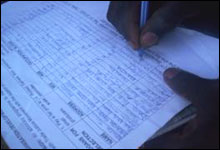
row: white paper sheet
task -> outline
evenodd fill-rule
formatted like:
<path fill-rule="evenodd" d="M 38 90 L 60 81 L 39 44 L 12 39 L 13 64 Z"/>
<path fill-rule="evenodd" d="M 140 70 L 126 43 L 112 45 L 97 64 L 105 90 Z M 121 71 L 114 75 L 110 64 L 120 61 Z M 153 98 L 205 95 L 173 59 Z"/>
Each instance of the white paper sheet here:
<path fill-rule="evenodd" d="M 2 6 L 1 43 L 1 117 L 1 133 L 10 148 L 136 148 L 149 138 L 171 118 L 189 103 L 176 95 L 163 83 L 162 74 L 165 69 L 172 66 L 177 66 L 202 76 L 210 78 L 218 77 L 218 40 L 199 33 L 183 29 L 179 29 L 167 36 L 166 40 L 161 41 L 160 45 L 153 47 L 144 61 L 140 61 L 137 53 L 128 46 L 125 41 L 106 20 L 104 17 L 107 10 L 108 2 L 18 2 L 10 2 Z M 206 54 L 212 54 L 205 58 Z M 207 53 L 208 48 L 211 52 Z"/>

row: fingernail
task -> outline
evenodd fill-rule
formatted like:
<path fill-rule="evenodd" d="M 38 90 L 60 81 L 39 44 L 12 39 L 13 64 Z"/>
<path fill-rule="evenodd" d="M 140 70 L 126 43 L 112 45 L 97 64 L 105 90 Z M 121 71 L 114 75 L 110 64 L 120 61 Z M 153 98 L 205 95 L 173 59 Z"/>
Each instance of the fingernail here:
<path fill-rule="evenodd" d="M 165 80 L 170 80 L 174 78 L 180 71 L 179 69 L 175 68 L 171 68 L 167 69 L 164 73 L 164 76 Z"/>
<path fill-rule="evenodd" d="M 137 44 L 131 41 L 128 41 L 128 43 L 134 50 L 138 49 L 138 48 Z"/>
<path fill-rule="evenodd" d="M 148 32 L 144 34 L 142 38 L 141 42 L 143 46 L 151 46 L 155 44 L 158 40 L 158 36 L 155 34 L 151 32 Z"/>

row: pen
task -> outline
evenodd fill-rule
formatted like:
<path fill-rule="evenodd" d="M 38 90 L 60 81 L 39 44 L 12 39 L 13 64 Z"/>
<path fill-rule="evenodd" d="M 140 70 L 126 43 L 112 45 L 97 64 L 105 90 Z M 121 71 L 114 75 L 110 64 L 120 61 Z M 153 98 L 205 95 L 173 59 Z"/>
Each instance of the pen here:
<path fill-rule="evenodd" d="M 141 28 L 145 25 L 147 17 L 148 7 L 149 2 L 147 1 L 141 1 L 141 5 L 140 16 L 140 28 Z M 144 49 L 142 48 L 138 50 L 139 56 L 141 59 L 143 57 L 144 53 Z"/>

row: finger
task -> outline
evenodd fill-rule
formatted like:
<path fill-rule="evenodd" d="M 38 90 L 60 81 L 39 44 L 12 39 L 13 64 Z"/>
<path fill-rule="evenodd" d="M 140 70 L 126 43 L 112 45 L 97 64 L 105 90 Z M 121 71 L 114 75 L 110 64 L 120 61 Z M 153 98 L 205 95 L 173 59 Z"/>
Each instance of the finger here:
<path fill-rule="evenodd" d="M 130 5 L 133 5 L 129 11 L 127 20 L 128 20 L 127 28 L 124 29 L 126 29 L 125 34 L 126 32 L 125 38 L 126 36 L 127 40 L 131 42 L 134 49 L 138 49 L 140 47 L 139 40 L 140 34 L 139 21 L 140 15 L 139 11 L 140 7 L 140 2 L 135 2 Z"/>
<path fill-rule="evenodd" d="M 130 23 L 129 23 L 125 29 L 124 34 L 124 36 L 132 47 L 132 48 L 136 50 L 137 49 L 139 48 L 139 29 L 138 24 L 136 24 L 132 22 Z"/>
<path fill-rule="evenodd" d="M 139 11 L 140 3 L 134 2 L 128 2 L 124 12 L 119 21 L 118 27 L 118 31 L 120 32 L 133 48 L 134 49 L 138 49 L 139 47 L 139 37 L 140 32 L 139 23 Z"/>
<path fill-rule="evenodd" d="M 139 20 L 139 11 L 140 3 L 135 1 L 131 1 L 129 2 L 111 2 L 109 8 L 107 16 L 108 19 L 114 26 L 118 31 L 118 32 L 124 36 L 124 37 L 134 49 L 138 49 L 139 47 Z"/>

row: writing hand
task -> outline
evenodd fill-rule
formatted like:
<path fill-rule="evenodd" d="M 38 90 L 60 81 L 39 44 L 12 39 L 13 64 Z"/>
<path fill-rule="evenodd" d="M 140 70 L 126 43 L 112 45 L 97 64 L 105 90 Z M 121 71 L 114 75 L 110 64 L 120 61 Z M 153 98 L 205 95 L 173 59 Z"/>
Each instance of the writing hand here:
<path fill-rule="evenodd" d="M 186 17 L 191 16 L 195 12 L 190 8 L 193 8 L 193 3 L 190 4 L 190 7 L 188 7 L 189 4 L 181 2 L 165 2 L 167 3 L 161 2 L 151 2 L 149 8 L 150 6 L 149 18 L 143 29 L 139 29 L 140 15 L 140 1 L 114 1 L 110 3 L 107 15 L 108 20 L 112 23 L 115 27 L 129 42 L 134 49 L 138 49 L 140 47 L 148 47 L 153 45 L 157 43 L 162 36 L 166 33 L 170 31 L 174 28 Z"/>

